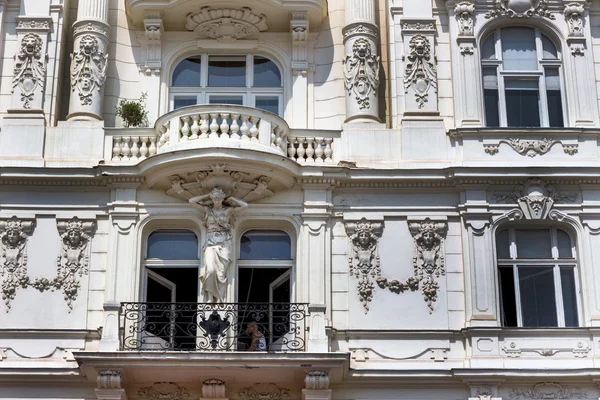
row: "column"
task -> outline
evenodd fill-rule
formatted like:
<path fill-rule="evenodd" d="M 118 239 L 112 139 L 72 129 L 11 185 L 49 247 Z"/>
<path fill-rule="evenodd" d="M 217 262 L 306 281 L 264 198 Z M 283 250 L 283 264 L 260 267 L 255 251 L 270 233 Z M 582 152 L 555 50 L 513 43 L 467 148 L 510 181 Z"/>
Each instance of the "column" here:
<path fill-rule="evenodd" d="M 329 223 L 331 204 L 331 186 L 327 183 L 312 183 L 303 185 L 304 191 L 304 204 L 301 251 L 302 257 L 300 270 L 305 272 L 300 277 L 303 289 L 301 295 L 309 301 L 309 326 L 308 351 L 314 353 L 324 353 L 329 351 L 329 345 L 326 333 L 326 327 L 328 323 L 327 305 L 327 295 L 330 291 L 330 234 Z"/>
<path fill-rule="evenodd" d="M 106 269 L 105 299 L 104 308 L 104 323 L 100 347 L 100 351 L 119 351 L 119 313 L 121 301 L 137 301 L 137 292 L 134 286 L 135 275 L 139 272 L 139 267 L 135 265 L 137 246 L 134 232 L 138 217 L 136 197 L 138 183 L 129 183 L 125 184 L 113 184 L 112 196 L 113 200 L 109 214 L 112 225 L 109 238 L 108 261 Z M 126 330 L 126 320 L 121 322 Z"/>
<path fill-rule="evenodd" d="M 330 380 L 327 372 L 321 371 L 311 371 L 306 374 L 305 381 L 305 387 L 302 391 L 302 400 L 331 400 L 332 389 L 329 389 Z"/>
<path fill-rule="evenodd" d="M 346 95 L 346 122 L 380 122 L 379 118 L 378 97 L 380 62 L 379 51 L 379 30 L 375 22 L 375 6 L 373 0 L 346 0 L 346 24 L 343 30 L 343 38 L 345 50 L 344 67 L 344 83 Z"/>
<path fill-rule="evenodd" d="M 69 74 L 71 91 L 67 120 L 102 120 L 102 107 L 107 61 L 108 57 L 107 50 L 110 30 L 110 26 L 107 24 L 108 0 L 81 0 L 78 9 L 77 20 L 73 25 L 73 50 Z"/>
<path fill-rule="evenodd" d="M 97 381 L 97 388 L 95 389 L 95 393 L 98 400 L 128 400 L 125 391 L 122 387 L 121 372 L 120 370 L 102 370 L 98 372 Z"/>
<path fill-rule="evenodd" d="M 142 92 L 146 92 L 148 99 L 160 99 L 160 90 L 162 62 L 162 36 L 164 32 L 163 22 L 161 13 L 157 11 L 147 11 L 144 20 L 145 33 L 144 37 L 139 39 L 145 52 L 145 59 L 144 70 L 145 76 L 142 80 L 143 87 Z M 148 121 L 156 121 L 159 116 L 159 101 L 147 101 Z"/>

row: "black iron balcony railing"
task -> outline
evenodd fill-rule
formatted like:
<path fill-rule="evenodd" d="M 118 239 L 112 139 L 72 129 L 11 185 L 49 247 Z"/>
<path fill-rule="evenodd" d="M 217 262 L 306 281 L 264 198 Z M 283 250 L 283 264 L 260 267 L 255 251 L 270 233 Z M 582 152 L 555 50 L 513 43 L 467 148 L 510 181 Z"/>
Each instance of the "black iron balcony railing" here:
<path fill-rule="evenodd" d="M 306 324 L 308 304 L 299 303 L 158 303 L 127 302 L 121 304 L 121 330 L 122 334 L 121 345 L 123 350 L 142 351 L 270 351 L 293 352 L 305 351 L 307 330 Z"/>

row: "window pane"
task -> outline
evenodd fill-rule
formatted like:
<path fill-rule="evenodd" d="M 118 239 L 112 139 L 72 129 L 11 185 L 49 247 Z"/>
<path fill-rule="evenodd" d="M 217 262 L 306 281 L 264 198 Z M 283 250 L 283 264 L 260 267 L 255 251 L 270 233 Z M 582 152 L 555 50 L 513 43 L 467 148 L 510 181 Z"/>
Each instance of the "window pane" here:
<path fill-rule="evenodd" d="M 498 104 L 499 100 L 498 89 L 498 81 L 496 67 L 492 68 L 483 68 L 484 103 L 485 108 L 486 126 L 491 127 L 499 127 L 499 113 Z"/>
<path fill-rule="evenodd" d="M 287 260 L 291 259 L 291 242 L 289 237 L 285 232 L 277 231 L 250 231 L 243 235 L 241 239 L 240 252 L 240 259 L 282 259 Z"/>
<path fill-rule="evenodd" d="M 550 231 L 546 229 L 517 229 L 516 232 L 517 254 L 517 258 L 545 258 L 552 259 L 551 246 Z"/>
<path fill-rule="evenodd" d="M 556 47 L 549 38 L 548 39 L 545 35 L 541 35 L 542 40 L 543 54 L 543 59 L 558 59 L 558 55 Z"/>
<path fill-rule="evenodd" d="M 539 102 L 539 91 L 537 81 L 517 79 L 505 79 L 505 89 L 507 120 L 508 127 L 540 127 Z"/>
<path fill-rule="evenodd" d="M 570 327 L 578 327 L 578 322 L 576 292 L 574 274 L 574 268 L 561 268 L 560 271 L 564 310 L 565 320 L 565 326 Z"/>
<path fill-rule="evenodd" d="M 496 59 L 495 50 L 495 44 L 496 42 L 494 33 L 491 33 L 486 39 L 483 43 L 481 50 L 481 55 L 482 59 Z"/>
<path fill-rule="evenodd" d="M 209 104 L 222 104 L 239 105 L 243 105 L 243 96 L 237 95 L 210 95 L 209 98 Z"/>
<path fill-rule="evenodd" d="M 523 327 L 557 327 L 557 320 L 555 290 L 554 282 L 553 267 L 519 267 L 519 280 Z"/>
<path fill-rule="evenodd" d="M 569 236 L 565 231 L 558 229 L 557 232 L 557 242 L 558 246 L 559 258 L 573 258 L 572 251 L 572 247 L 571 240 Z"/>
<path fill-rule="evenodd" d="M 501 297 L 502 315 L 503 321 L 502 325 L 506 327 L 515 327 L 518 325 L 517 318 L 515 293 L 513 267 L 511 266 L 501 266 L 499 269 L 499 276 L 501 292 Z"/>
<path fill-rule="evenodd" d="M 564 127 L 563 117 L 562 102 L 560 87 L 560 78 L 558 68 L 546 68 L 545 73 L 547 96 L 548 107 L 549 123 L 550 127 Z"/>
<path fill-rule="evenodd" d="M 279 96 L 259 96 L 261 97 L 256 97 L 255 102 L 255 107 L 263 110 L 268 111 L 277 115 L 279 115 Z"/>
<path fill-rule="evenodd" d="M 195 87 L 200 86 L 200 76 L 201 60 L 200 56 L 188 58 L 180 62 L 175 69 L 173 73 L 172 86 L 182 86 Z"/>
<path fill-rule="evenodd" d="M 173 259 L 198 259 L 198 240 L 196 236 L 193 232 L 183 231 L 159 231 L 151 234 L 148 239 L 148 243 L 147 258 Z"/>
<path fill-rule="evenodd" d="M 505 28 L 501 30 L 501 37 L 503 64 L 504 70 L 537 70 L 538 68 L 535 39 L 535 33 L 534 29 L 528 28 Z"/>
<path fill-rule="evenodd" d="M 280 72 L 278 68 L 274 62 L 264 57 L 254 56 L 254 79 L 253 86 L 258 87 L 281 87 L 281 77 Z"/>
<path fill-rule="evenodd" d="M 506 259 L 510 258 L 509 232 L 506 228 L 505 230 L 499 231 L 496 236 L 496 245 L 497 257 L 501 259 Z"/>
<path fill-rule="evenodd" d="M 246 86 L 246 63 L 245 56 L 241 57 L 237 56 L 209 56 L 208 77 L 208 86 L 215 87 L 241 87 Z"/>
<path fill-rule="evenodd" d="M 191 96 L 184 97 L 182 96 L 178 96 L 174 97 L 173 105 L 173 109 L 175 110 L 186 106 L 195 105 L 197 104 L 197 100 L 196 96 L 191 97 Z"/>

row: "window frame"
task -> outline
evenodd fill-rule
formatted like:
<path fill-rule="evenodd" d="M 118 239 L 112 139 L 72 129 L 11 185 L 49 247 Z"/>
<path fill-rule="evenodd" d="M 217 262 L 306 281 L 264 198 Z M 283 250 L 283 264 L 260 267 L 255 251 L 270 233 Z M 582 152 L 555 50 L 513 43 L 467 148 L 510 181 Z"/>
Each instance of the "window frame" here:
<path fill-rule="evenodd" d="M 256 108 L 256 96 L 272 96 L 278 98 L 278 110 L 277 115 L 283 118 L 284 112 L 284 106 L 283 102 L 284 94 L 285 78 L 281 65 L 274 59 L 270 56 L 258 53 L 205 53 L 188 55 L 178 60 L 169 71 L 168 82 L 169 95 L 168 100 L 168 111 L 174 111 L 174 103 L 176 97 L 192 97 L 196 96 L 196 104 L 209 104 L 209 95 L 237 94 L 243 96 L 243 105 Z M 245 55 L 246 65 L 246 86 L 232 87 L 228 87 L 208 86 L 208 65 L 210 56 L 224 57 L 233 56 L 231 57 Z M 173 74 L 178 65 L 185 59 L 200 56 L 201 61 L 200 66 L 200 85 L 195 87 L 189 86 L 173 86 Z M 273 62 L 279 71 L 281 82 L 281 86 L 265 87 L 253 87 L 254 79 L 254 57 L 263 57 Z"/>
<path fill-rule="evenodd" d="M 507 117 L 505 78 L 512 78 L 528 80 L 537 80 L 538 100 L 540 128 L 550 128 L 546 80 L 546 67 L 554 67 L 558 70 L 560 86 L 563 127 L 568 127 L 568 119 L 565 81 L 564 77 L 563 54 L 561 50 L 561 46 L 557 45 L 557 41 L 535 26 L 521 25 L 504 25 L 495 28 L 487 32 L 482 38 L 479 45 L 480 53 L 486 41 L 493 35 L 494 39 L 494 59 L 484 59 L 480 57 L 480 67 L 482 72 L 481 93 L 483 104 L 483 118 L 484 126 L 488 127 L 485 103 L 485 88 L 483 82 L 483 68 L 494 68 L 496 72 L 498 96 L 498 114 L 499 128 L 529 128 L 527 127 L 508 126 Z M 502 50 L 502 39 L 501 30 L 508 28 L 527 28 L 534 29 L 537 70 L 504 70 Z M 542 36 L 545 36 L 556 49 L 557 59 L 544 59 Z M 559 129 L 561 127 L 553 127 Z"/>
<path fill-rule="evenodd" d="M 496 264 L 496 277 L 498 281 L 498 294 L 499 314 L 501 326 L 508 328 L 516 328 L 503 325 L 504 311 L 502 296 L 502 285 L 500 277 L 500 268 L 512 268 L 513 281 L 517 322 L 517 328 L 523 328 L 538 329 L 547 327 L 537 327 L 523 326 L 523 313 L 521 299 L 519 272 L 519 267 L 543 268 L 552 267 L 555 299 L 555 305 L 557 317 L 557 326 L 547 328 L 574 328 L 583 326 L 582 313 L 582 305 L 580 280 L 579 263 L 576 240 L 569 230 L 559 226 L 552 226 L 513 225 L 506 227 L 501 227 L 496 230 L 494 236 L 495 251 L 494 256 Z M 551 243 L 551 258 L 518 258 L 516 232 L 520 229 L 543 229 L 549 231 Z M 576 295 L 576 305 L 577 327 L 565 327 L 565 316 L 561 272 L 561 268 L 570 268 L 573 272 L 574 288 Z M 561 230 L 569 236 L 571 247 L 571 258 L 559 257 L 557 230 Z M 509 258 L 498 258 L 498 233 L 508 230 Z"/>

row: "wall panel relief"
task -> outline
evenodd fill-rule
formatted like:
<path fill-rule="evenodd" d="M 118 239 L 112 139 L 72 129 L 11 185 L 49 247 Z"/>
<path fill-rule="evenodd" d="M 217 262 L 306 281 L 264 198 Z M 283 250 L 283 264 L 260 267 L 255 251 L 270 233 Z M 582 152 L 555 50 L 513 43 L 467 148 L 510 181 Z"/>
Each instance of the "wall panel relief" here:
<path fill-rule="evenodd" d="M 12 85 L 12 91 L 18 88 L 22 107 L 26 109 L 31 109 L 37 89 L 42 95 L 44 91 L 44 84 L 46 73 L 46 59 L 47 55 L 43 52 L 44 43 L 42 38 L 39 34 L 30 32 L 24 35 L 21 41 L 20 47 L 15 57 Z"/>
<path fill-rule="evenodd" d="M 414 239 L 413 274 L 403 282 L 396 279 L 389 279 L 381 275 L 379 248 L 379 240 L 383 232 L 383 222 L 371 222 L 363 217 L 359 222 L 346 222 L 345 227 L 351 243 L 351 254 L 348 259 L 350 275 L 358 279 L 357 290 L 361 302 L 365 310 L 365 315 L 369 310 L 369 306 L 375 292 L 375 283 L 382 289 L 387 289 L 393 293 L 399 294 L 408 290 L 415 291 L 420 289 L 428 306 L 430 314 L 433 310 L 439 288 L 436 279 L 445 274 L 444 251 L 444 241 L 447 230 L 447 222 L 434 222 L 429 219 L 409 224 L 409 230 Z"/>
<path fill-rule="evenodd" d="M 2 297 L 6 306 L 6 312 L 10 312 L 11 302 L 15 298 L 18 287 L 26 288 L 29 284 L 29 278 L 27 274 L 27 251 L 26 247 L 28 238 L 32 232 L 34 227 L 34 220 L 22 220 L 14 216 L 12 218 L 0 221 L 0 243 L 1 247 L 0 251 L 0 255 L 2 263 L 0 273 L 3 278 L 2 287 Z"/>
<path fill-rule="evenodd" d="M 405 89 L 405 93 L 409 93 L 410 88 L 413 92 L 419 109 L 422 109 L 429 100 L 429 92 L 431 90 L 437 93 L 437 72 L 433 56 L 431 50 L 431 45 L 427 37 L 419 34 L 412 37 L 409 43 L 409 53 L 407 56 L 407 62 L 405 66 L 405 75 L 404 79 Z"/>
<path fill-rule="evenodd" d="M 100 90 L 104 83 L 106 78 L 106 71 L 108 55 L 101 50 L 99 39 L 91 35 L 85 35 L 80 40 L 78 50 L 71 55 L 71 66 L 70 70 L 71 84 L 72 91 L 77 91 L 81 105 L 91 105 L 93 102 L 93 93 Z"/>

